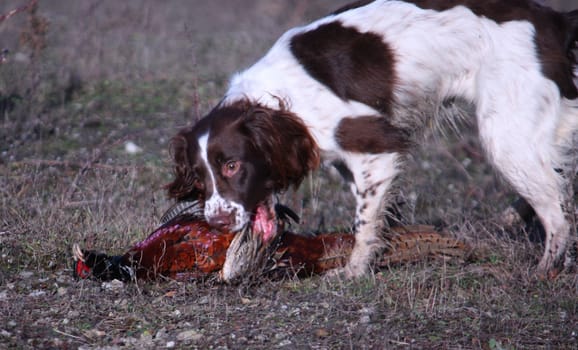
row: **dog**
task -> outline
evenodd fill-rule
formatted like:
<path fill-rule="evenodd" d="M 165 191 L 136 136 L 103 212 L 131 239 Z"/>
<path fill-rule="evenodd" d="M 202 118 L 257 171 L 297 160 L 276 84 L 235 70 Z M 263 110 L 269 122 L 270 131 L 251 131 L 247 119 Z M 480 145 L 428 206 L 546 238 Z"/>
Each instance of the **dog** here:
<path fill-rule="evenodd" d="M 561 171 L 571 162 L 578 121 L 578 90 L 574 81 L 576 61 L 572 51 L 578 36 L 578 11 L 561 13 L 527 0 L 378 0 L 356 2 L 310 24 L 287 31 L 257 63 L 232 77 L 228 90 L 220 103 L 195 125 L 180 132 L 172 141 L 175 178 L 167 187 L 169 196 L 178 200 L 203 199 L 204 215 L 210 224 L 236 230 L 249 226 L 267 241 L 276 235 L 272 198 L 274 194 L 299 184 L 308 173 L 319 166 L 320 159 L 337 162 L 351 184 L 356 201 L 354 250 L 343 272 L 349 278 L 365 275 L 382 244 L 378 234 L 383 225 L 380 215 L 388 202 L 390 185 L 402 171 L 404 157 L 429 127 L 442 119 L 449 121 L 465 116 L 454 112 L 456 104 L 465 103 L 476 112 L 466 117 L 476 119 L 483 150 L 498 173 L 533 207 L 546 231 L 545 250 L 536 270 L 543 276 L 559 272 L 572 237 L 573 200 L 567 179 Z"/>

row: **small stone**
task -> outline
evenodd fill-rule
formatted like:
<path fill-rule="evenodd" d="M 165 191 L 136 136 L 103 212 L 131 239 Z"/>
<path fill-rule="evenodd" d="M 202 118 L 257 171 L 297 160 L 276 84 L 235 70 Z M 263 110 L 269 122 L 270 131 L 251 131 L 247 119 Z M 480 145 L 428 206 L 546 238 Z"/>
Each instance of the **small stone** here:
<path fill-rule="evenodd" d="M 124 147 L 125 145 L 125 152 L 129 153 L 130 154 L 134 154 L 142 152 L 142 148 L 137 145 L 134 142 L 130 141 L 126 141 Z"/>
<path fill-rule="evenodd" d="M 371 322 L 371 318 L 375 313 L 375 308 L 373 307 L 365 307 L 359 310 L 359 312 L 361 315 L 359 321 L 359 322 L 363 324 L 367 324 Z"/>
<path fill-rule="evenodd" d="M 174 348 L 175 346 L 175 342 L 173 341 L 168 341 L 166 344 L 166 348 Z"/>
<path fill-rule="evenodd" d="M 67 282 L 69 277 L 61 274 L 57 275 L 56 281 L 59 283 L 63 283 Z"/>
<path fill-rule="evenodd" d="M 33 272 L 29 271 L 24 271 L 20 272 L 19 276 L 23 279 L 27 279 L 33 276 Z"/>
<path fill-rule="evenodd" d="M 30 297 L 38 297 L 42 296 L 46 294 L 46 292 L 42 290 L 35 290 L 30 293 L 29 294 Z"/>
<path fill-rule="evenodd" d="M 95 328 L 94 329 L 88 330 L 83 332 L 86 337 L 90 338 L 94 338 L 103 337 L 106 333 L 103 331 L 102 331 Z"/>
<path fill-rule="evenodd" d="M 124 288 L 124 284 L 122 281 L 115 279 L 109 282 L 103 282 L 102 284 L 102 288 L 106 290 L 114 291 L 118 291 Z"/>
<path fill-rule="evenodd" d="M 59 296 L 63 296 L 67 294 L 67 288 L 63 287 L 59 287 L 57 290 L 57 295 Z"/>
<path fill-rule="evenodd" d="M 179 333 L 177 336 L 177 340 L 182 341 L 189 341 L 187 340 L 197 341 L 203 338 L 202 334 L 195 330 L 187 330 L 189 331 L 184 331 Z"/>
<path fill-rule="evenodd" d="M 166 328 L 163 327 L 157 331 L 155 335 L 155 339 L 160 340 L 160 339 L 164 339 L 168 337 L 168 333 L 166 329 Z"/>
<path fill-rule="evenodd" d="M 287 339 L 284 340 L 282 340 L 279 344 L 278 342 L 278 347 L 283 347 L 288 346 L 292 344 L 291 340 Z"/>

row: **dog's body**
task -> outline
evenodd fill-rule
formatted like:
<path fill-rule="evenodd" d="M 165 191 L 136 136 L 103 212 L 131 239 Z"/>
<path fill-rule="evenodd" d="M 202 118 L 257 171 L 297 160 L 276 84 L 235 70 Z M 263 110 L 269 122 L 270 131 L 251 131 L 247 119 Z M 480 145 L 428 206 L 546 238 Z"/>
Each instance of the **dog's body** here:
<path fill-rule="evenodd" d="M 444 118 L 457 118 L 453 101 L 463 101 L 474 106 L 481 140 L 489 159 L 498 171 L 534 208 L 547 232 L 545 252 L 539 264 L 540 273 L 551 272 L 559 265 L 567 248 L 571 230 L 567 181 L 555 169 L 565 167 L 578 123 L 578 91 L 573 81 L 575 61 L 571 51 L 578 34 L 578 13 L 561 14 L 525 0 L 429 0 L 356 2 L 314 23 L 287 31 L 266 55 L 253 66 L 234 77 L 223 101 L 200 122 L 175 138 L 176 179 L 168 188 L 174 198 L 201 197 L 205 199 L 205 215 L 210 222 L 238 229 L 250 223 L 267 238 L 275 234 L 270 222 L 271 195 L 301 181 L 319 162 L 319 155 L 345 165 L 357 203 L 355 226 L 357 243 L 345 272 L 351 277 L 366 273 L 372 256 L 381 244 L 377 234 L 381 224 L 379 215 L 387 201 L 387 191 L 400 170 L 404 154 L 426 128 Z"/>

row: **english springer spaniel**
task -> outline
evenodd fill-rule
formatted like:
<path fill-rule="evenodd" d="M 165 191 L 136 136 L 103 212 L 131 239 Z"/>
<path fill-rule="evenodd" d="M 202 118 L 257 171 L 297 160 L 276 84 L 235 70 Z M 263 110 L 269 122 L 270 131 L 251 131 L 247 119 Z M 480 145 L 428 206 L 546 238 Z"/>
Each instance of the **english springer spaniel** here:
<path fill-rule="evenodd" d="M 382 227 L 381 213 L 388 200 L 388 189 L 401 171 L 404 155 L 426 129 L 441 119 L 464 117 L 450 113 L 456 100 L 473 106 L 483 148 L 494 167 L 535 210 L 546 231 L 545 250 L 537 271 L 545 276 L 558 272 L 573 235 L 573 198 L 568 179 L 558 169 L 568 169 L 578 127 L 578 89 L 573 81 L 577 63 L 572 52 L 578 36 L 578 10 L 563 14 L 528 0 L 378 0 L 356 2 L 310 24 L 287 31 L 260 61 L 233 77 L 223 100 L 204 118 L 191 128 L 182 131 L 172 140 L 176 178 L 168 187 L 169 196 L 179 200 L 203 198 L 205 218 L 212 224 L 239 230 L 249 225 L 267 241 L 276 235 L 272 198 L 275 193 L 299 184 L 308 172 L 318 167 L 321 157 L 346 166 L 356 200 L 355 247 L 344 273 L 350 278 L 367 273 L 373 257 L 382 245 L 378 233 Z"/>

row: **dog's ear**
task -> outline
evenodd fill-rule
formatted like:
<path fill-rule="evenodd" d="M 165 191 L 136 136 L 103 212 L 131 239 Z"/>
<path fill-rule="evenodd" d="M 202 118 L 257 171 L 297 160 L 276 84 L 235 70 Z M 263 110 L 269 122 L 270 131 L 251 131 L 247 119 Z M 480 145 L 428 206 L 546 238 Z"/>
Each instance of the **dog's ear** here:
<path fill-rule="evenodd" d="M 196 146 L 196 143 L 190 143 L 187 136 L 190 134 L 190 129 L 185 129 L 180 131 L 177 135 L 172 138 L 170 145 L 170 151 L 174 164 L 174 180 L 164 187 L 167 191 L 168 197 L 178 200 L 194 200 L 199 199 L 202 195 L 202 190 L 198 175 L 194 169 L 194 161 L 190 156 L 195 153 L 191 148 Z"/>
<path fill-rule="evenodd" d="M 270 172 L 271 182 L 266 185 L 275 191 L 282 191 L 293 185 L 297 187 L 301 182 L 308 172 L 318 167 L 319 163 L 319 150 L 317 144 L 302 121 L 293 114 L 284 110 L 274 110 L 262 107 L 254 107 L 249 109 L 243 118 L 241 127 L 257 152 L 262 152 Z"/>

